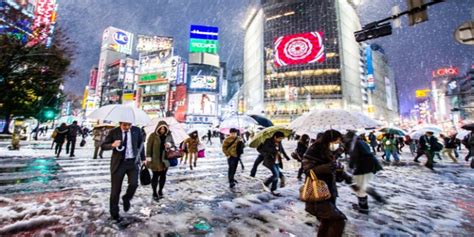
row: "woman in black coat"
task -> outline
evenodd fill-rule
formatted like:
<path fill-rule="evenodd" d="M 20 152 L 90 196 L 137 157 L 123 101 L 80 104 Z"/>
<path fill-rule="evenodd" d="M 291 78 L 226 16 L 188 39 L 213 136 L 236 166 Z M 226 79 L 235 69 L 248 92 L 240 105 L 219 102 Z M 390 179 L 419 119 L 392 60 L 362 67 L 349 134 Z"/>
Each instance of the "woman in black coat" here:
<path fill-rule="evenodd" d="M 300 180 L 302 179 L 303 170 L 302 159 L 307 150 L 309 146 L 310 138 L 307 134 L 303 134 L 305 135 L 302 135 L 298 142 L 296 150 L 296 153 L 298 157 L 298 161 L 301 162 L 301 166 L 299 170 L 298 169 L 298 173 L 297 177 L 299 181 Z"/>
<path fill-rule="evenodd" d="M 56 156 L 59 157 L 64 143 L 69 130 L 68 131 L 68 126 L 64 123 L 63 123 L 58 127 L 56 128 L 55 132 L 56 134 L 54 138 L 54 143 L 56 143 L 55 152 Z"/>
<path fill-rule="evenodd" d="M 320 222 L 320 225 L 318 231 L 318 237 L 336 237 L 341 236 L 344 230 L 346 217 L 336 206 L 336 199 L 338 195 L 336 183 L 336 169 L 337 165 L 336 158 L 339 147 L 343 136 L 336 130 L 327 130 L 322 136 L 322 137 L 309 147 L 303 158 L 303 169 L 308 177 L 311 169 L 318 178 L 326 183 L 331 194 L 331 198 L 328 200 L 317 202 L 306 202 L 306 211 L 313 215 L 315 215 Z"/>

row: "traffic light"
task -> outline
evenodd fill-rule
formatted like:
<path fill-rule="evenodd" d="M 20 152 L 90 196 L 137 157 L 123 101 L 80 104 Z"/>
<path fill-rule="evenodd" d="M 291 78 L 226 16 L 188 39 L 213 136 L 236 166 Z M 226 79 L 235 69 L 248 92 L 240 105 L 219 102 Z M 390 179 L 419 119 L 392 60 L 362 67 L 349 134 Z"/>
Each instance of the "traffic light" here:
<path fill-rule="evenodd" d="M 48 121 L 53 120 L 55 119 L 57 114 L 57 110 L 53 108 L 47 107 L 42 109 L 41 109 L 38 115 L 38 119 L 42 121 Z"/>
<path fill-rule="evenodd" d="M 363 27 L 363 29 L 354 33 L 357 42 L 362 42 L 368 40 L 385 36 L 393 34 L 392 33 L 392 28 L 390 22 L 382 24 L 372 23 L 367 25 Z"/>

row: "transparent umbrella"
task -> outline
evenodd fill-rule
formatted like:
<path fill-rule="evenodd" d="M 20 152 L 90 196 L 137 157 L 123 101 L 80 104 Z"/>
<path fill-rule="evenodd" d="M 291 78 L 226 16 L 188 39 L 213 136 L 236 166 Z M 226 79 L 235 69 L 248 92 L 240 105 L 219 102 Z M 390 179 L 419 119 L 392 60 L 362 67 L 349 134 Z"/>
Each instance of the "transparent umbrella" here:
<path fill-rule="evenodd" d="M 105 120 L 113 122 L 125 122 L 134 124 L 145 125 L 149 124 L 151 121 L 148 116 L 144 111 L 134 107 L 125 105 L 117 104 L 112 105 L 107 105 L 100 108 L 92 112 L 88 117 L 89 119 Z"/>

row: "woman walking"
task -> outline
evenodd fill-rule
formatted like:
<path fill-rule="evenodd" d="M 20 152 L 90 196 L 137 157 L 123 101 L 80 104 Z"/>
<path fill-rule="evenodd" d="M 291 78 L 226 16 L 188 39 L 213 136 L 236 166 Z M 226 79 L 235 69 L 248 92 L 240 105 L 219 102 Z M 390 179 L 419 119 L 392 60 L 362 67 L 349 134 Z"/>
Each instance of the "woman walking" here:
<path fill-rule="evenodd" d="M 93 128 L 93 135 L 94 145 L 95 149 L 94 150 L 93 159 L 97 159 L 97 156 L 102 159 L 103 157 L 103 151 L 104 151 L 101 147 L 101 146 L 108 134 L 109 130 L 110 129 L 105 126 L 100 126 Z M 99 151 L 100 149 L 100 153 Z"/>
<path fill-rule="evenodd" d="M 175 149 L 175 144 L 167 123 L 164 121 L 160 121 L 156 127 L 155 132 L 151 133 L 148 139 L 146 149 L 146 158 L 147 156 L 146 166 L 151 169 L 153 174 L 152 178 L 151 183 L 153 194 L 153 200 L 157 201 L 163 197 L 163 189 L 166 181 L 166 177 L 168 169 L 170 165 L 169 161 L 167 159 L 167 152 L 171 149 Z M 156 191 L 159 183 L 159 188 L 158 192 Z"/>
<path fill-rule="evenodd" d="M 190 137 L 185 140 L 184 143 L 187 149 L 187 151 L 184 164 L 186 165 L 186 163 L 189 157 L 189 159 L 190 169 L 193 170 L 193 163 L 195 168 L 197 164 L 197 159 L 198 147 L 200 142 L 199 138 L 198 133 L 199 132 L 195 131 L 190 134 Z M 193 161 L 194 158 L 194 163 Z"/>
<path fill-rule="evenodd" d="M 302 160 L 303 157 L 307 150 L 309 146 L 310 138 L 307 134 L 303 134 L 305 135 L 302 135 L 298 142 L 296 150 L 297 159 L 301 164 L 299 171 L 298 169 L 298 174 L 297 176 L 298 180 L 302 180 L 303 169 Z"/>
<path fill-rule="evenodd" d="M 397 138 L 396 140 L 394 134 L 388 134 L 383 140 L 382 138 L 382 143 L 385 153 L 385 158 L 387 162 L 390 162 L 390 158 L 392 154 L 393 155 L 396 163 L 400 161 L 398 154 Z"/>
<path fill-rule="evenodd" d="M 54 143 L 56 143 L 55 151 L 56 157 L 59 157 L 64 143 L 69 130 L 68 131 L 68 127 L 65 122 L 60 125 L 60 127 L 56 128 L 54 132 L 56 134 L 54 138 Z"/>
<path fill-rule="evenodd" d="M 336 174 L 337 160 L 336 162 L 337 151 L 340 145 L 342 138 L 342 134 L 335 130 L 329 130 L 324 133 L 322 137 L 309 147 L 303 158 L 303 168 L 306 175 L 309 176 L 311 169 L 319 180 L 324 181 L 328 187 L 331 195 L 330 199 L 318 202 L 306 202 L 306 206 L 305 210 L 311 214 L 316 216 L 320 223 L 317 237 L 341 237 L 345 226 L 346 217 L 336 206 L 336 199 L 338 195 L 336 183 Z"/>

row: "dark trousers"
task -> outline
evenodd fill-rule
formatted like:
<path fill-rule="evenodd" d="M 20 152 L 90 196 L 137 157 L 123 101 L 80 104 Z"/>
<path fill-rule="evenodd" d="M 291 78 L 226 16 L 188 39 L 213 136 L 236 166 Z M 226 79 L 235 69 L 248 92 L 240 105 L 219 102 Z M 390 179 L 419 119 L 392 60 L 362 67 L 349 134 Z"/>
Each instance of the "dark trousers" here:
<path fill-rule="evenodd" d="M 73 138 L 68 138 L 67 140 L 66 149 L 66 153 L 67 155 L 70 151 L 70 156 L 73 156 L 74 154 L 76 143 L 76 139 L 75 137 Z"/>
<path fill-rule="evenodd" d="M 61 153 L 62 147 L 64 143 L 64 141 L 62 142 L 56 142 L 55 150 L 55 154 L 59 157 L 60 153 Z"/>
<path fill-rule="evenodd" d="M 168 169 L 167 169 L 163 171 L 154 171 L 152 172 L 153 174 L 151 182 L 153 193 L 154 196 L 158 196 L 156 191 L 159 183 L 159 195 L 162 195 L 162 191 L 165 185 L 166 181 L 166 177 Z"/>
<path fill-rule="evenodd" d="M 249 174 L 253 177 L 255 177 L 257 170 L 258 166 L 264 161 L 264 157 L 261 155 L 259 155 L 255 161 L 253 166 L 251 170 L 251 174 Z M 279 177 L 283 179 L 284 177 L 283 173 L 280 172 L 279 175 Z"/>
<path fill-rule="evenodd" d="M 372 150 L 372 151 L 375 155 L 377 152 L 377 145 L 373 146 L 371 146 Z"/>
<path fill-rule="evenodd" d="M 127 175 L 128 179 L 128 187 L 124 196 L 123 195 L 123 199 L 130 201 L 133 197 L 138 186 L 138 178 L 139 168 L 137 164 L 135 163 L 135 159 L 127 159 L 122 161 L 119 167 L 116 172 L 112 174 L 111 181 L 112 185 L 110 199 L 110 213 L 112 217 L 119 217 L 119 203 L 121 190 L 124 177 Z"/>
<path fill-rule="evenodd" d="M 414 160 L 415 160 L 417 161 L 421 156 L 426 155 L 427 157 L 428 158 L 429 158 L 427 153 L 424 153 L 426 152 L 420 149 L 418 149 L 417 152 L 417 154 Z"/>
<path fill-rule="evenodd" d="M 228 176 L 229 184 L 231 185 L 235 184 L 235 178 L 234 180 L 235 175 L 239 162 L 239 158 L 237 157 L 231 157 L 229 158 L 228 159 L 228 166 L 229 164 L 228 172 Z"/>
<path fill-rule="evenodd" d="M 335 201 L 335 197 L 330 199 L 325 201 L 313 203 L 306 203 L 306 211 L 311 214 L 316 216 L 320 223 L 319 227 L 317 227 L 317 237 L 338 237 L 342 236 L 345 227 L 346 217 L 336 206 Z"/>
<path fill-rule="evenodd" d="M 98 154 L 101 159 L 103 155 L 103 149 L 99 146 L 95 146 L 94 155 L 93 154 L 93 159 L 97 159 L 97 156 Z M 100 153 L 99 151 L 100 149 Z"/>
<path fill-rule="evenodd" d="M 300 161 L 300 169 L 299 167 L 297 178 L 300 179 L 301 179 L 304 172 L 303 165 L 302 161 L 301 163 Z"/>
<path fill-rule="evenodd" d="M 278 164 L 274 164 L 273 166 L 268 169 L 272 172 L 272 176 L 266 179 L 267 180 L 263 183 L 267 186 L 271 184 L 271 191 L 275 191 L 277 189 L 278 181 L 279 178 L 281 174 L 279 167 L 280 168 Z"/>

